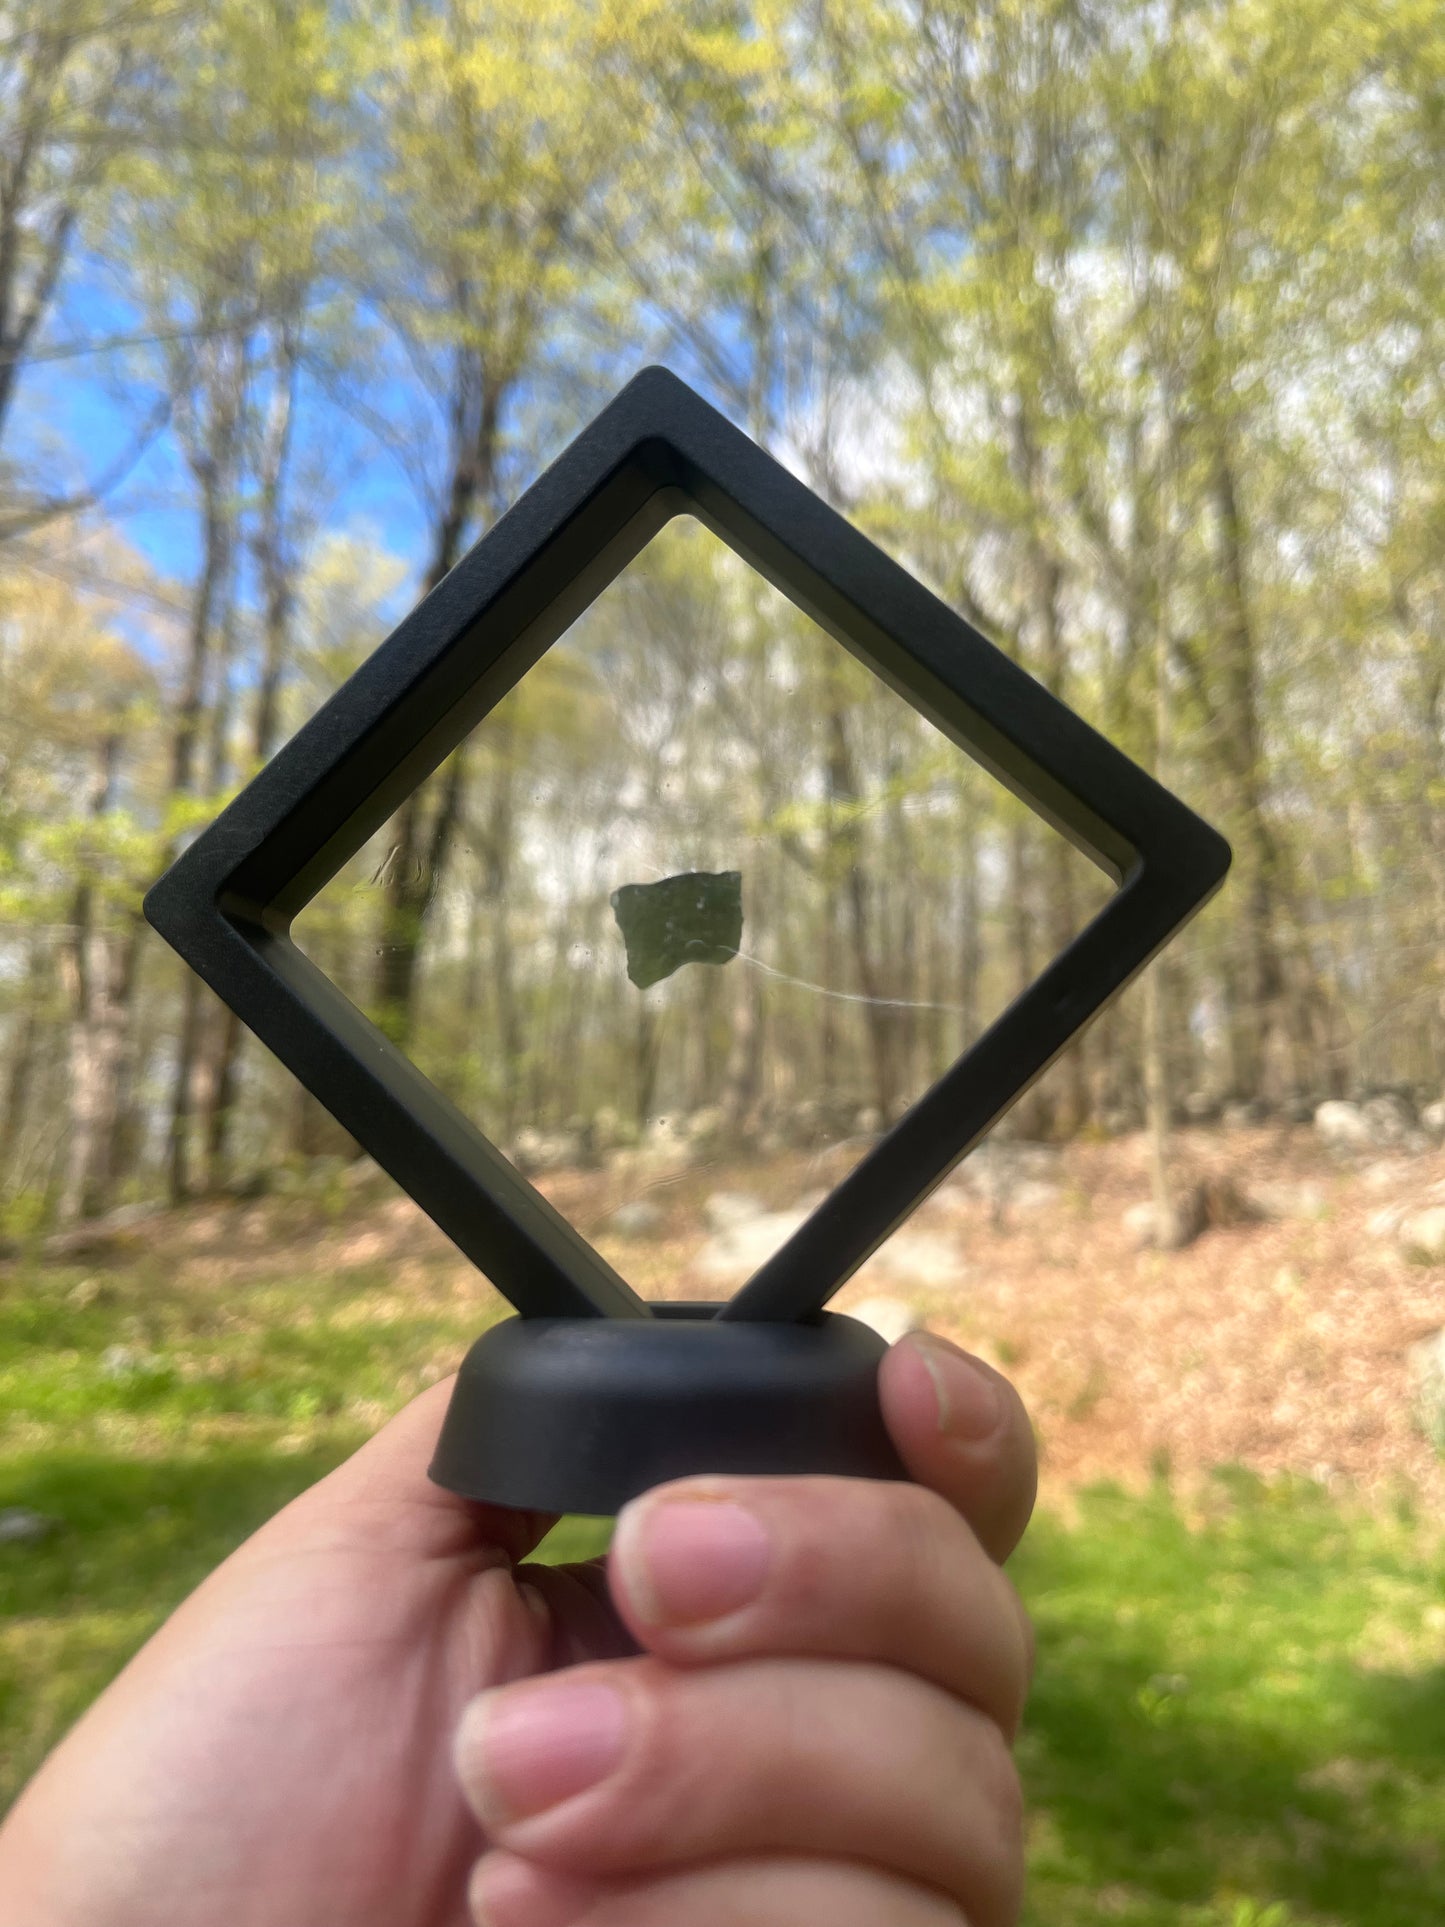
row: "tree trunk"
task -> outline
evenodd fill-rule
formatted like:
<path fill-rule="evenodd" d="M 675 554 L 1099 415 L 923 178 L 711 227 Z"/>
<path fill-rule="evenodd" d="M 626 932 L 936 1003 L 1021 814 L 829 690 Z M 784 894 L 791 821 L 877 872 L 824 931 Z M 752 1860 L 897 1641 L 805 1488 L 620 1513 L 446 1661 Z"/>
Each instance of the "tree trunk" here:
<path fill-rule="evenodd" d="M 639 998 L 636 1009 L 633 1068 L 633 1103 L 635 1124 L 639 1132 L 644 1131 L 651 1113 L 660 1059 L 662 1029 L 658 1013 L 648 1002 L 644 993 Z"/>
<path fill-rule="evenodd" d="M 870 1049 L 874 1100 L 886 1128 L 893 1120 L 896 1084 L 888 1011 L 882 1005 L 877 963 L 872 891 L 865 870 L 860 827 L 851 808 L 860 798 L 840 691 L 834 685 L 829 689 L 827 786 L 830 800 L 843 811 L 836 842 L 853 951 L 855 981 L 864 1000 L 863 1012 Z"/>
<path fill-rule="evenodd" d="M 230 583 L 235 529 L 231 488 L 240 392 L 219 404 L 217 446 L 194 456 L 192 464 L 200 478 L 203 504 L 203 560 L 192 603 L 185 676 L 173 726 L 170 784 L 171 795 L 186 795 L 193 791 L 218 612 Z M 204 1079 L 198 1055 L 204 1038 L 199 980 L 187 969 L 182 990 L 182 1020 L 170 1098 L 168 1166 L 171 1202 L 182 1203 L 192 1191 L 191 1134 Z"/>
<path fill-rule="evenodd" d="M 374 992 L 376 1022 L 403 1049 L 412 1035 L 420 950 L 462 804 L 465 778 L 465 745 L 461 746 L 434 780 L 415 791 L 396 813 L 385 871 L 377 974 Z M 505 384 L 484 377 L 480 382 L 480 403 L 474 429 L 468 426 L 469 399 L 479 375 L 471 351 L 459 350 L 452 403 L 453 433 L 452 471 L 423 590 L 430 592 L 449 572 L 459 557 L 468 526 L 493 487 Z M 428 797 L 435 799 L 428 819 Z"/>
<path fill-rule="evenodd" d="M 961 833 L 959 913 L 960 917 L 959 972 L 957 998 L 960 1014 L 961 1049 L 966 1049 L 976 1040 L 981 1028 L 980 1003 L 983 948 L 978 870 L 977 817 L 972 791 L 974 778 L 971 772 L 965 775 L 960 786 Z"/>
<path fill-rule="evenodd" d="M 1062 571 L 1057 561 L 1040 547 L 1035 549 L 1034 574 L 1041 646 L 1040 667 L 1043 683 L 1060 701 L 1067 701 L 1067 666 L 1060 614 Z M 1051 959 L 1063 953 L 1076 934 L 1078 915 L 1073 848 L 1062 834 L 1048 831 L 1048 930 Z M 1087 1117 L 1088 1103 L 1083 1056 L 1077 1041 L 1067 1049 L 1047 1080 L 1052 1108 L 1052 1135 L 1065 1138 L 1077 1132 Z"/>
<path fill-rule="evenodd" d="M 1438 1092 L 1445 1074 L 1445 806 L 1440 799 L 1445 798 L 1445 652 L 1431 637 L 1420 635 L 1417 647 L 1420 689 L 1419 712 L 1422 734 L 1422 790 L 1419 808 L 1420 834 L 1427 861 L 1429 908 L 1427 923 L 1433 959 L 1435 993 L 1429 1010 L 1429 1053 L 1433 1082 Z M 1401 607 L 1400 614 L 1408 625 L 1408 612 Z"/>
<path fill-rule="evenodd" d="M 1223 694 L 1217 718 L 1219 752 L 1232 782 L 1236 814 L 1236 876 L 1231 890 L 1236 922 L 1236 954 L 1233 1008 L 1235 1094 L 1247 1098 L 1260 1095 L 1264 1081 L 1266 1049 L 1282 984 L 1273 920 L 1273 903 L 1282 880 L 1266 815 L 1257 652 L 1252 626 L 1245 557 L 1245 539 L 1232 464 L 1223 445 L 1216 450 L 1212 480 L 1223 588 L 1219 659 Z"/>
<path fill-rule="evenodd" d="M 1162 959 L 1156 959 L 1143 976 L 1143 1067 L 1151 1185 L 1156 1241 L 1162 1248 L 1171 1235 L 1175 1224 L 1175 1206 L 1168 1173 L 1168 1146 L 1171 1111 L 1164 1006 Z M 1161 611 L 1156 622 L 1154 733 L 1155 773 L 1161 783 L 1167 784 L 1170 737 L 1168 636 L 1165 619 Z"/>
<path fill-rule="evenodd" d="M 759 1094 L 762 1054 L 763 1020 L 760 980 L 756 970 L 740 970 L 733 979 L 734 996 L 729 1047 L 723 1074 L 722 1110 L 726 1134 L 732 1142 L 742 1142 L 751 1132 Z"/>
<path fill-rule="evenodd" d="M 71 902 L 71 932 L 60 956 L 74 1011 L 69 1040 L 70 1103 L 69 1133 L 56 1214 L 62 1225 L 74 1221 L 104 1202 L 110 1173 L 106 1167 L 117 1109 L 119 1072 L 124 1043 L 127 1008 L 123 997 L 124 945 L 122 933 L 102 926 L 92 882 L 81 881 Z M 101 743 L 89 811 L 94 820 L 112 808 L 121 742 L 114 734 Z"/>
<path fill-rule="evenodd" d="M 3 1105 L 0 1105 L 0 1190 L 9 1190 L 29 1115 L 40 1032 L 40 996 L 43 977 L 44 947 L 40 939 L 33 937 L 29 945 L 25 975 L 19 994 L 12 1037 Z"/>
<path fill-rule="evenodd" d="M 203 1029 L 201 981 L 192 971 L 186 970 L 182 983 L 182 1016 L 177 1039 L 176 1058 L 171 1091 L 168 1160 L 168 1191 L 171 1204 L 181 1205 L 193 1195 L 192 1155 L 192 1121 L 202 1108 L 204 1071 L 201 1050 Z"/>
<path fill-rule="evenodd" d="M 249 749 L 257 768 L 271 756 L 279 730 L 280 692 L 290 653 L 291 620 L 295 594 L 293 561 L 286 551 L 284 490 L 292 443 L 299 348 L 286 330 L 282 378 L 273 393 L 260 459 L 260 513 L 252 548 L 261 581 L 263 605 L 263 643 L 261 668 L 255 691 Z M 205 1124 L 206 1187 L 213 1192 L 223 1188 L 230 1175 L 234 1113 L 239 1083 L 239 1058 L 247 1035 L 239 1019 L 227 1008 L 218 1025 L 214 1055 L 208 1078 L 208 1108 Z"/>

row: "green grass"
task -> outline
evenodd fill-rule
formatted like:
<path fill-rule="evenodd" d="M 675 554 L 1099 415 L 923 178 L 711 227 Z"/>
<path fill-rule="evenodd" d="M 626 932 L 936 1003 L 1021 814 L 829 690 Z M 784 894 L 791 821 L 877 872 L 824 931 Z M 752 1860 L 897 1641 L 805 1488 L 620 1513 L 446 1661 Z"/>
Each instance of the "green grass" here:
<path fill-rule="evenodd" d="M 1184 1503 L 1161 1477 L 1146 1496 L 1088 1493 L 1073 1519 L 1039 1519 L 1016 1566 L 1039 1631 L 1039 1673 L 1022 1755 L 1033 1820 L 1029 1927 L 1420 1927 L 1445 1918 L 1445 1553 L 1438 1528 L 1409 1515 L 1371 1516 L 1335 1504 L 1311 1486 L 1222 1475 Z M 43 1542 L 0 1547 L 0 1801 L 8 1799 L 66 1726 L 165 1614 L 240 1538 L 349 1451 L 394 1405 L 452 1362 L 491 1311 L 486 1301 L 423 1286 L 402 1294 L 380 1269 L 260 1277 L 242 1291 L 140 1264 L 98 1276 L 48 1270 L 0 1279 L 0 1506 L 25 1505 L 59 1522 Z M 597 1549 L 597 1522 L 564 1521 L 547 1550 L 564 1559 Z"/>
<path fill-rule="evenodd" d="M 1165 1922 L 1201 1927 L 1417 1927 L 1445 1918 L 1445 1570 L 1439 1537 L 1405 1515 L 1381 1520 L 1345 1513 L 1305 1483 L 1260 1484 L 1240 1476 L 1220 1477 L 1184 1516 L 1165 1485 L 1143 1498 L 1101 1491 L 1086 1496 L 1074 1525 L 1037 1521 L 1016 1572 L 1038 1627 L 1040 1666 L 1022 1755 L 1034 1818 L 1031 1920 L 1039 1927 L 1162 1927 Z"/>

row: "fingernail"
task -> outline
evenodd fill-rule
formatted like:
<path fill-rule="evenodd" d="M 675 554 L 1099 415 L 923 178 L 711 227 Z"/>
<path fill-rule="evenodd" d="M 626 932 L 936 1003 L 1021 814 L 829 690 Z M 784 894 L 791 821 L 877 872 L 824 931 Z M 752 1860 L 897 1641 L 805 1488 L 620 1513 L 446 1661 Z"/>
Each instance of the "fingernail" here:
<path fill-rule="evenodd" d="M 772 1560 L 772 1540 L 755 1515 L 735 1503 L 719 1498 L 700 1497 L 635 1502 L 620 1514 L 612 1555 L 620 1565 L 628 1594 L 647 1624 L 658 1626 L 692 1626 L 723 1617 L 747 1604 L 760 1593 Z"/>
<path fill-rule="evenodd" d="M 924 1334 L 914 1342 L 933 1383 L 937 1404 L 937 1421 L 940 1432 L 949 1437 L 976 1442 L 989 1437 L 999 1426 L 1003 1411 L 1001 1389 L 992 1376 L 960 1349 L 933 1334 Z"/>
<path fill-rule="evenodd" d="M 466 1799 L 485 1826 L 495 1827 L 543 1812 L 597 1784 L 616 1767 L 623 1749 L 627 1715 L 621 1695 L 608 1686 L 561 1679 L 485 1693 L 471 1702 L 458 1729 L 455 1758 Z"/>

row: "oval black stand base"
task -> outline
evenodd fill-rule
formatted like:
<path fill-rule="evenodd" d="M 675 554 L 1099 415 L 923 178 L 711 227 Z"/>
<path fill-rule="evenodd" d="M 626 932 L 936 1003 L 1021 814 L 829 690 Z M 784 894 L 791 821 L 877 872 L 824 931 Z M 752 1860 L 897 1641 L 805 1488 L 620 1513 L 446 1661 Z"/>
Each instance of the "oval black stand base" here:
<path fill-rule="evenodd" d="M 822 1313 L 803 1322 L 717 1321 L 717 1305 L 657 1304 L 652 1319 L 507 1319 L 484 1334 L 463 1362 L 429 1473 L 433 1481 L 467 1498 L 520 1509 L 610 1515 L 637 1494 L 669 1479 L 700 1473 L 775 1474 L 821 1473 L 888 1478 L 906 1477 L 883 1424 L 877 1396 L 877 1369 L 887 1346 L 871 1329 L 843 1315 Z"/>

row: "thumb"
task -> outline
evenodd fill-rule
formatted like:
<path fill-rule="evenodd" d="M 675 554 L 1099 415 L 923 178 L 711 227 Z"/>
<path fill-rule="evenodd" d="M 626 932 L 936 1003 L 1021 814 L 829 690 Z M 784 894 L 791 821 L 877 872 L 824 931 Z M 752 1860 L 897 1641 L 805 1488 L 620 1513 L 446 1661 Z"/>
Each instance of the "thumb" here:
<path fill-rule="evenodd" d="M 1007 1379 L 980 1360 L 937 1335 L 920 1333 L 904 1337 L 889 1351 L 880 1368 L 880 1398 L 887 1427 L 912 1479 L 949 1500 L 970 1524 L 987 1552 L 1000 1564 L 1016 1546 L 1031 1516 L 1037 1489 L 1037 1459 L 1033 1430 L 1021 1399 Z"/>

